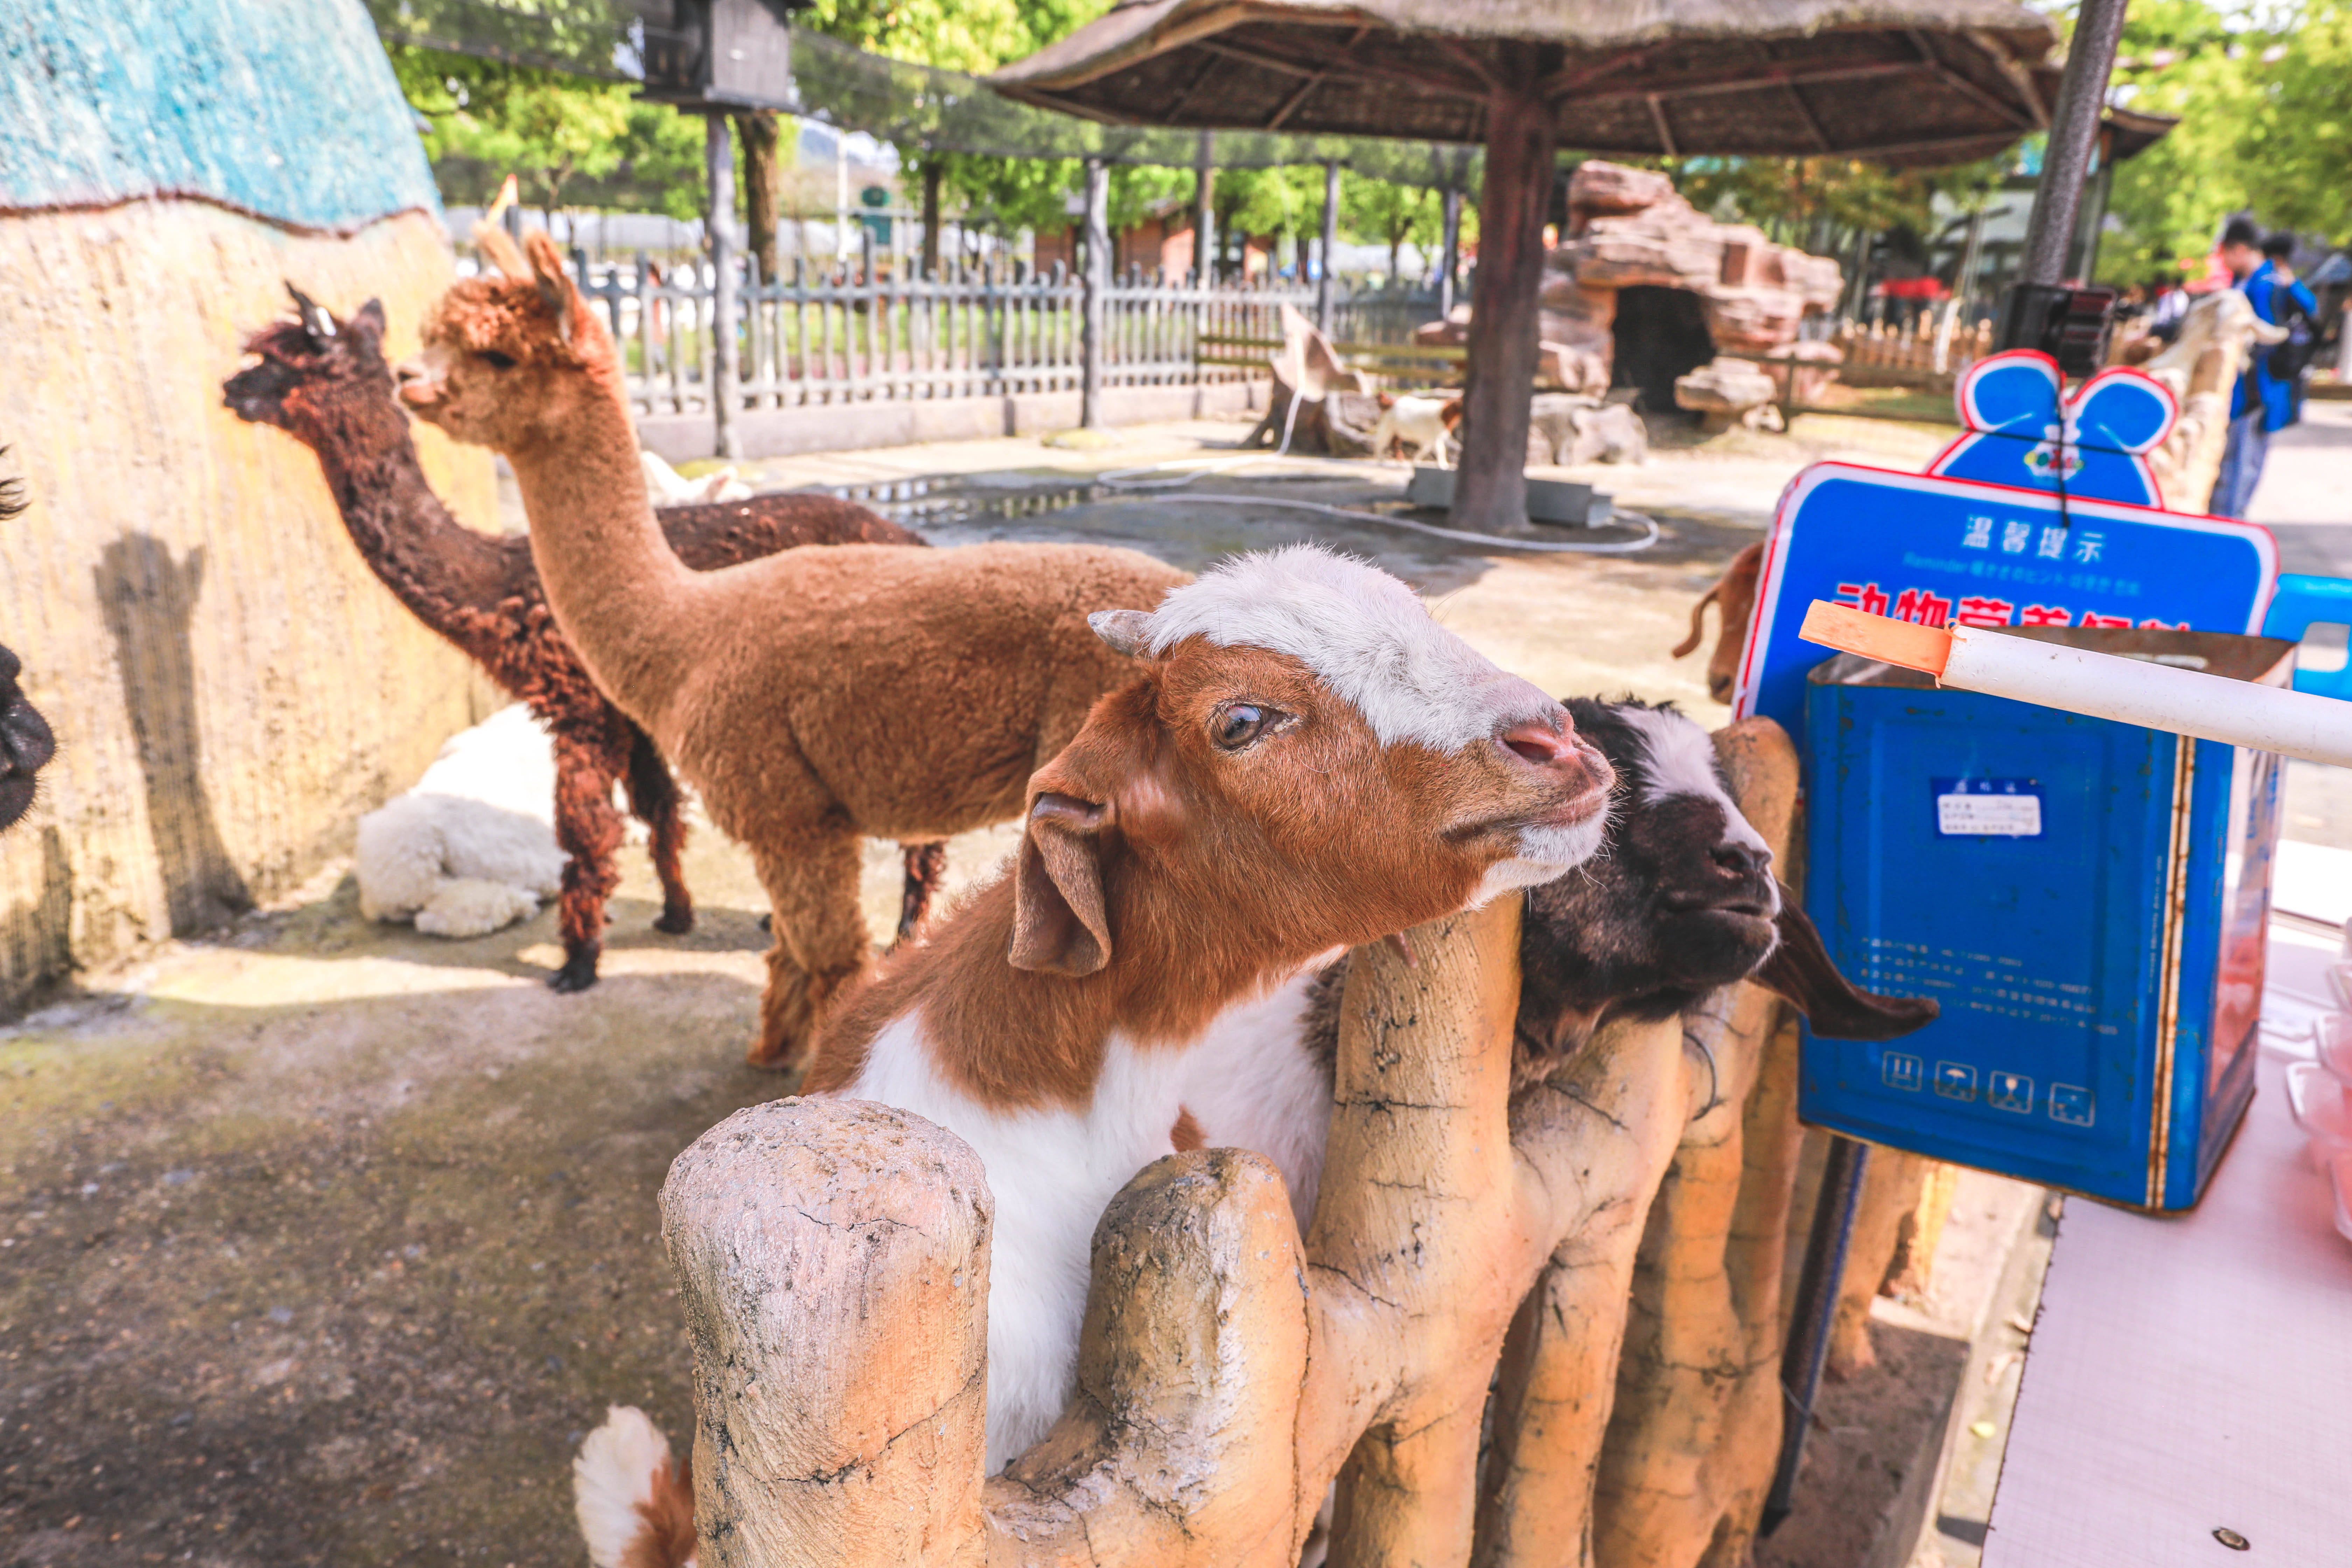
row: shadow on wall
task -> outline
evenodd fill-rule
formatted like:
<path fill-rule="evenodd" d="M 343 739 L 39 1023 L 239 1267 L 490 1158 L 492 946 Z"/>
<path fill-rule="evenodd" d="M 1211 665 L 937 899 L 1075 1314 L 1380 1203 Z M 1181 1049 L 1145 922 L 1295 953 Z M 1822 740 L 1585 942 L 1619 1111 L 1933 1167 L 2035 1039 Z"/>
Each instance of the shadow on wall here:
<path fill-rule="evenodd" d="M 53 823 L 40 826 L 41 867 L 40 890 L 37 899 L 17 904 L 0 919 L 0 931 L 8 944 L 5 968 L 0 973 L 8 978 L 0 984 L 0 1011 L 11 1010 L 25 1003 L 42 978 L 64 975 L 71 969 L 72 869 L 62 830 Z"/>
<path fill-rule="evenodd" d="M 220 927 L 252 907 L 253 899 L 224 847 L 202 773 L 191 624 L 205 566 L 201 546 L 176 563 L 164 543 L 146 535 L 126 534 L 105 548 L 92 575 L 106 625 L 112 638 L 144 783 L 148 815 L 173 937 L 184 936 Z"/>

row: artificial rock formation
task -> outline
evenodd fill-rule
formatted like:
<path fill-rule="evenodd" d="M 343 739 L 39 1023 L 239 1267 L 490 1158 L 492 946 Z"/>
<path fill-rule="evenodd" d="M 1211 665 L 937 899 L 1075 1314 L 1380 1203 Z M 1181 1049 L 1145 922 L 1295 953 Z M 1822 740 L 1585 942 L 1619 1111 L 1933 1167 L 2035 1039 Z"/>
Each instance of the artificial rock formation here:
<path fill-rule="evenodd" d="M 1765 359 L 1793 345 L 1804 316 L 1833 310 L 1843 289 L 1837 262 L 1775 243 L 1755 226 L 1717 223 L 1695 210 L 1664 174 L 1589 160 L 1570 176 L 1568 235 L 1549 254 L 1541 298 L 1538 381 L 1572 392 L 1603 393 L 1614 379 L 1614 330 L 1621 289 L 1651 286 L 1685 291 L 1695 296 L 1717 354 Z M 1433 344 L 1466 342 L 1468 310 L 1459 308 L 1453 318 L 1418 330 L 1415 341 Z M 1815 384 L 1827 379 L 1819 361 L 1836 362 L 1834 349 L 1804 354 Z"/>
<path fill-rule="evenodd" d="M 1189 1151 L 1155 1163 L 1121 1191 L 1097 1228 L 1076 1398 L 1045 1440 L 985 1482 L 981 1409 L 991 1202 L 969 1149 L 915 1116 L 848 1101 L 784 1100 L 739 1112 L 682 1154 L 664 1192 L 665 1229 L 696 1347 L 696 1515 L 706 1564 L 1289 1566 L 1336 1478 L 1331 1563 L 1528 1564 L 1576 1560 L 1586 1536 L 1638 1259 L 1660 1244 L 1659 1181 L 1697 1147 L 1738 1175 L 1743 1090 L 1759 1080 L 1780 1004 L 1745 983 L 1694 1013 L 1653 1023 L 1612 1023 L 1554 1077 L 1512 1095 L 1518 901 L 1507 900 L 1356 952 L 1343 995 L 1336 1101 L 1319 1201 L 1303 1242 L 1271 1162 L 1237 1151 Z M 1717 736 L 1745 816 L 1782 849 L 1794 816 L 1794 752 L 1775 725 L 1750 720 Z M 1731 1435 L 1705 1390 L 1672 1434 L 1640 1411 L 1645 1473 L 1704 1471 L 1730 1436 L 1768 1453 L 1779 1440 L 1779 1402 L 1748 1400 Z M 1726 1270 L 1720 1224 L 1698 1240 L 1702 1292 L 1749 1281 L 1746 1258 Z M 1750 1344 L 1777 1314 L 1777 1297 L 1759 1315 L 1724 1301 L 1734 1337 Z M 1483 1484 L 1480 1430 L 1497 1363 L 1503 1373 Z M 1643 1561 L 1696 1562 L 1705 1531 Z M 1741 1232 L 1778 1259 L 1781 1230 Z"/>
<path fill-rule="evenodd" d="M 1779 391 L 1772 378 L 1748 361 L 1723 356 L 1675 379 L 1675 393 L 1677 406 L 1701 415 L 1703 429 L 1711 434 L 1738 427 L 1757 428 L 1769 409 Z"/>
<path fill-rule="evenodd" d="M 1686 290 L 1696 295 L 1717 353 L 1758 358 L 1794 341 L 1804 315 L 1834 309 L 1843 283 L 1837 262 L 1773 243 L 1755 226 L 1718 224 L 1695 210 L 1663 174 L 1588 160 L 1570 177 L 1570 233 L 1550 254 L 1543 297 L 1542 338 L 1583 356 L 1588 376 L 1598 374 L 1601 387 L 1609 383 L 1619 289 L 1647 285 Z"/>

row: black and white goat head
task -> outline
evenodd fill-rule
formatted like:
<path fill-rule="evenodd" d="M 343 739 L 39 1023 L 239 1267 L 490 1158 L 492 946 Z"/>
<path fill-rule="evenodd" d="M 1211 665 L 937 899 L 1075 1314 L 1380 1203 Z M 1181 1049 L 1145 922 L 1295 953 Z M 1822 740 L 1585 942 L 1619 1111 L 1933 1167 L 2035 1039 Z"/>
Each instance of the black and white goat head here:
<path fill-rule="evenodd" d="M 1591 739 L 1618 772 L 1610 830 L 1601 852 L 1573 873 L 1529 890 L 1523 929 L 1518 1077 L 1540 1077 L 1572 1058 L 1601 1025 L 1616 1017 L 1652 1021 L 1679 1013 L 1717 987 L 1748 978 L 1785 998 L 1806 1016 L 1815 1033 L 1838 1039 L 1885 1040 L 1908 1034 L 1933 1020 L 1939 1010 L 1933 999 L 1883 996 L 1860 990 L 1837 971 L 1810 920 L 1772 870 L 1772 852 L 1736 805 L 1706 731 L 1670 706 L 1573 698 L 1566 702 L 1579 733 Z"/>

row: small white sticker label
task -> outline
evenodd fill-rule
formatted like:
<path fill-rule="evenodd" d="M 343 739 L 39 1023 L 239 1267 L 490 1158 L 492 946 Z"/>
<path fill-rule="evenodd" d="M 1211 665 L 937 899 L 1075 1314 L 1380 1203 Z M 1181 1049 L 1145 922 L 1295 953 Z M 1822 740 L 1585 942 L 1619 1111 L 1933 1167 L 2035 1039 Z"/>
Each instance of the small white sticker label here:
<path fill-rule="evenodd" d="M 2038 837 L 2042 834 L 2041 798 L 2037 795 L 1946 795 L 1937 797 L 1938 831 L 1947 836 Z"/>

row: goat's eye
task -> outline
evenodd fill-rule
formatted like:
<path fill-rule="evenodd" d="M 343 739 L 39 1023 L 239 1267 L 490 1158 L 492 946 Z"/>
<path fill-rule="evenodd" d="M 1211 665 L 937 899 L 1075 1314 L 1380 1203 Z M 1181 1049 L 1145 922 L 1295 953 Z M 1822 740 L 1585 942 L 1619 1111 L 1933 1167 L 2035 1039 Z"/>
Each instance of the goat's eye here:
<path fill-rule="evenodd" d="M 1237 702 L 1221 708 L 1212 719 L 1210 728 L 1213 742 L 1222 750 L 1234 751 L 1243 749 L 1267 732 L 1278 716 L 1276 710 L 1244 702 Z"/>
<path fill-rule="evenodd" d="M 512 368 L 517 363 L 513 356 L 496 350 L 483 350 L 478 356 L 497 369 L 503 370 Z"/>

